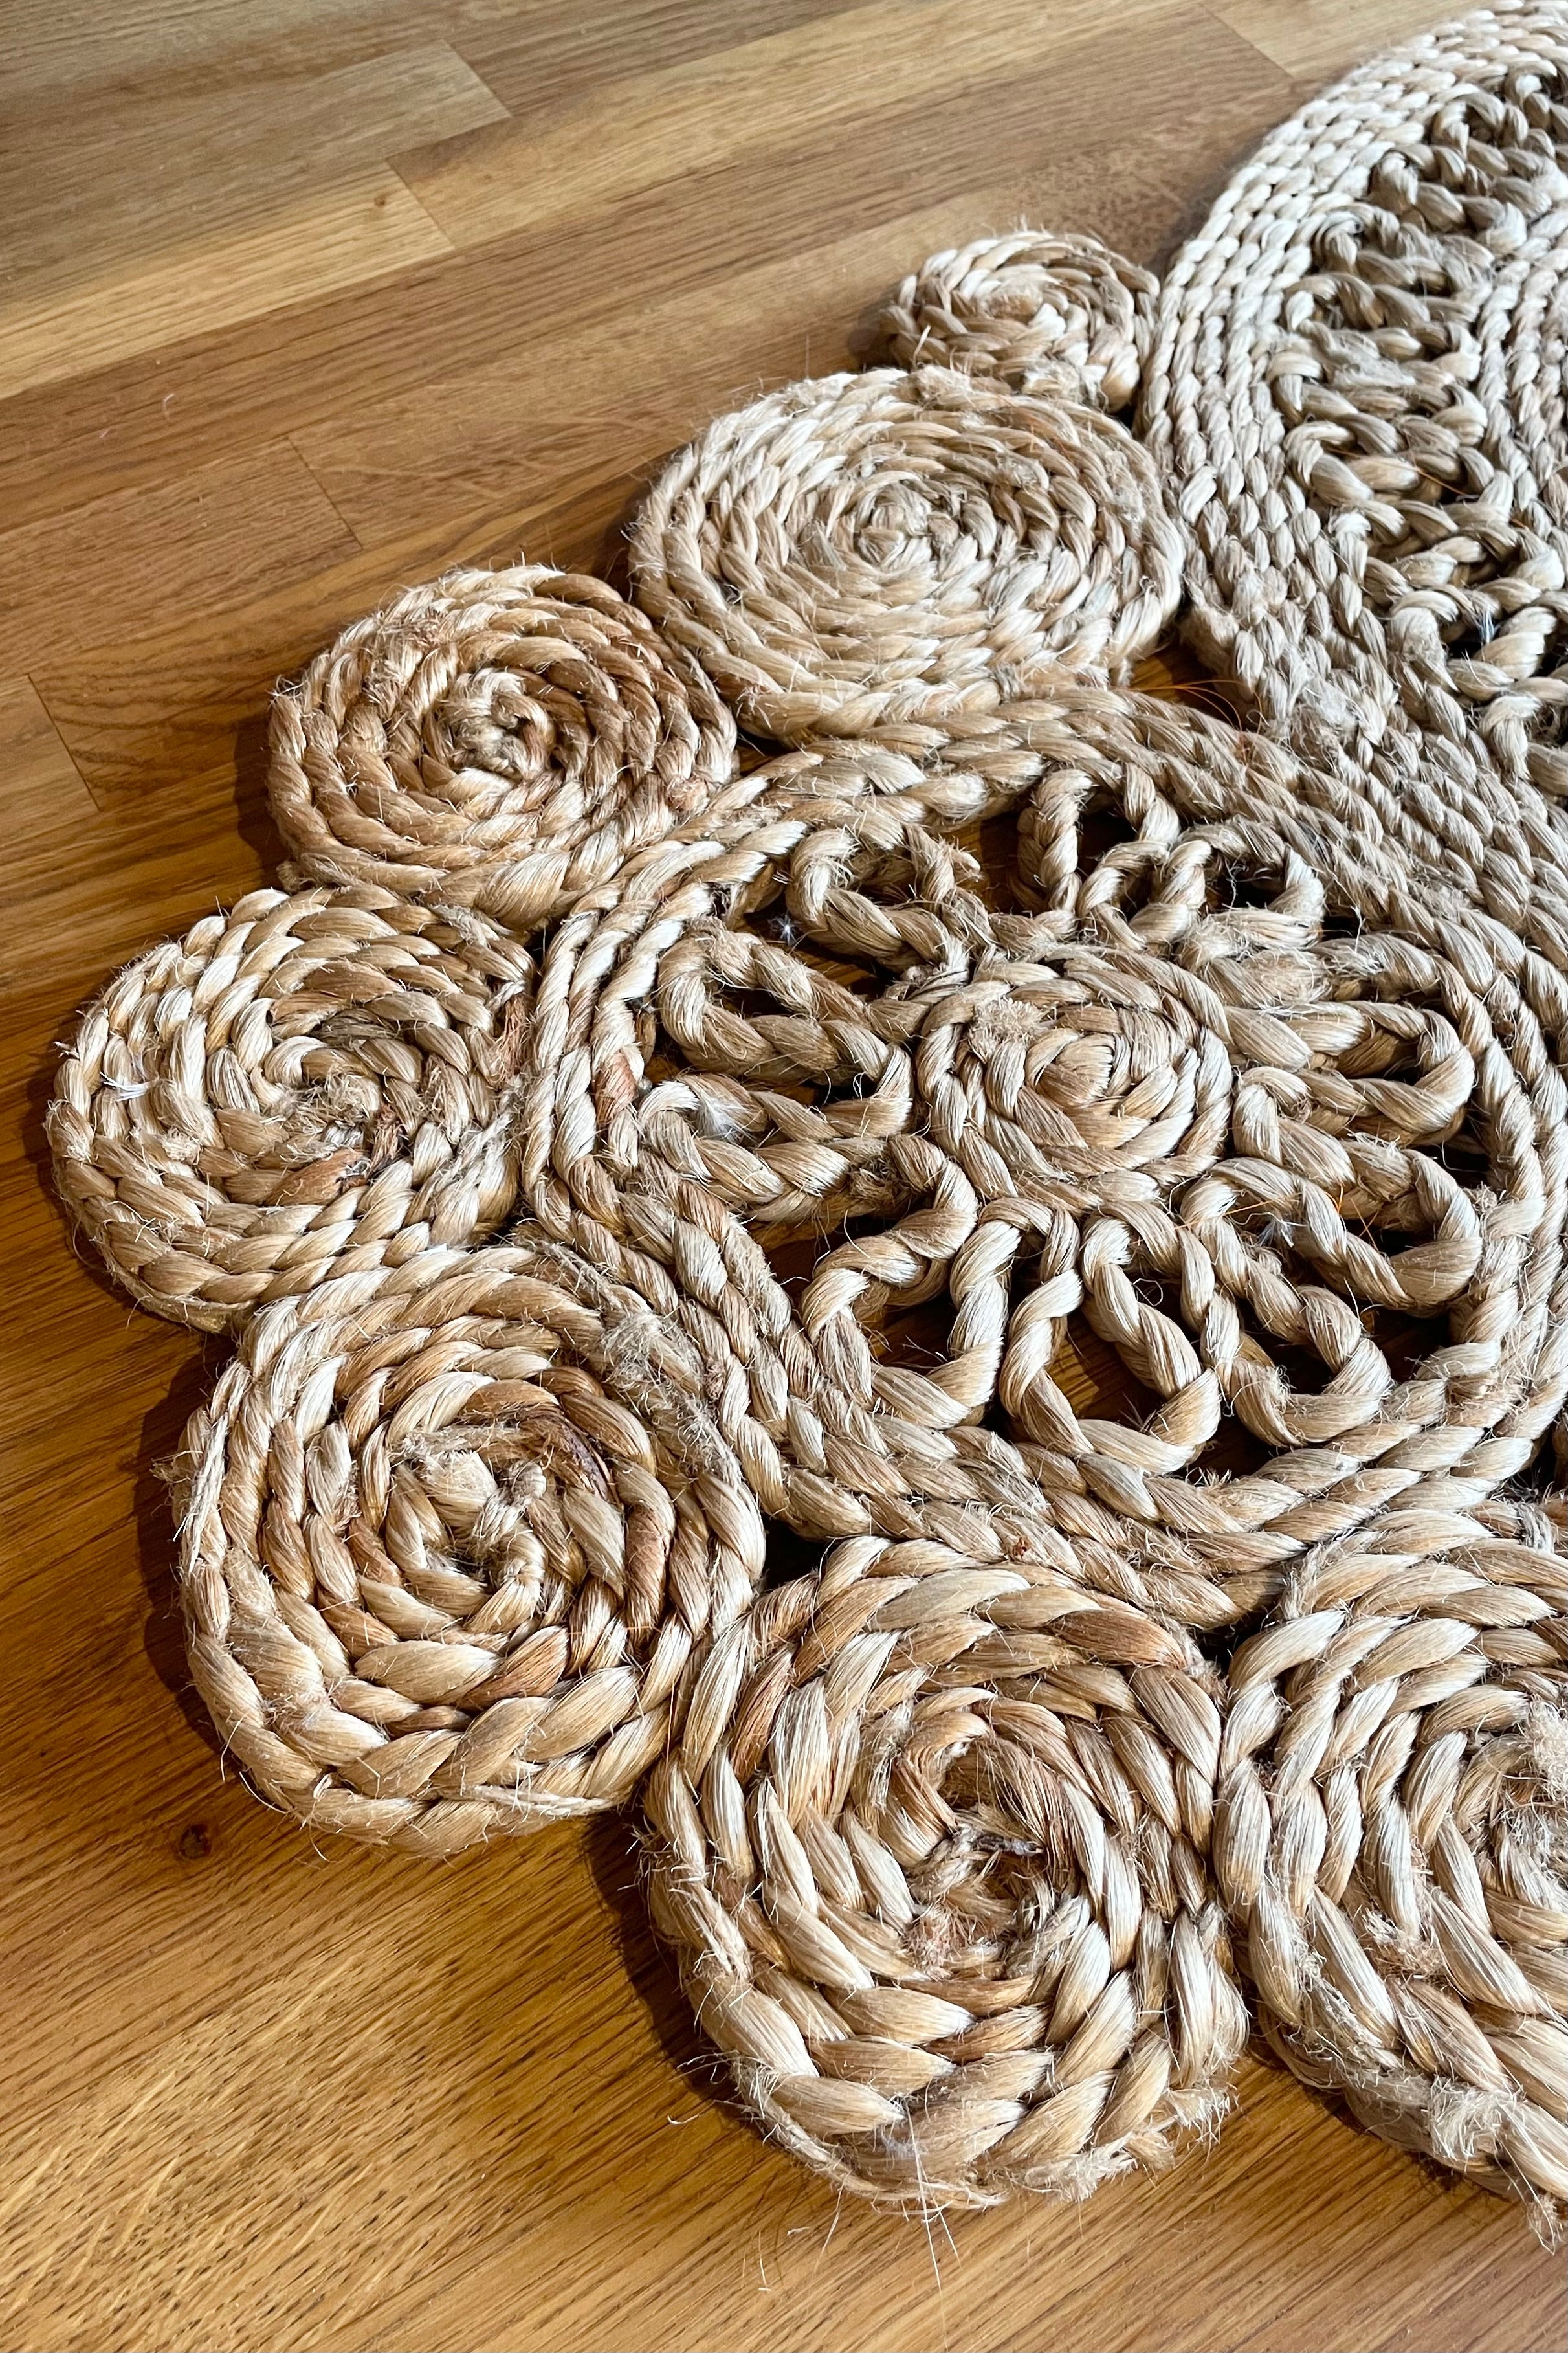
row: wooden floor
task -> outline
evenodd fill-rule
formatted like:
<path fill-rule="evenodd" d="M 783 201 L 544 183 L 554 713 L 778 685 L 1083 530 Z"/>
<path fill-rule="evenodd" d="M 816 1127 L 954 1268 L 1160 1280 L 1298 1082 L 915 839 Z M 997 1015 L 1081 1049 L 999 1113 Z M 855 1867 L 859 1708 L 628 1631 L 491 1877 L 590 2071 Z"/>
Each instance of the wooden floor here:
<path fill-rule="evenodd" d="M 1081 2212 L 1019 2206 L 926 2232 L 835 2201 L 729 2112 L 640 1906 L 626 1828 L 616 1820 L 441 1866 L 315 1846 L 225 1778 L 186 1680 L 170 1589 L 171 1526 L 156 1472 L 221 1352 L 132 1310 L 70 1251 L 39 1156 L 53 1040 L 114 962 L 254 883 L 275 856 L 262 795 L 262 718 L 270 684 L 381 596 L 460 556 L 607 564 L 638 481 L 708 415 L 768 383 L 842 364 L 867 305 L 925 250 L 1020 218 L 1096 230 L 1139 259 L 1157 258 L 1251 142 L 1328 74 L 1436 13 L 1401 0 L 8 0 L 0 76 L 0 1022 L 5 1707 L 0 1778 L 7 1875 L 0 2180 L 0 2344 L 23 2349 L 844 2348 L 1531 2349 L 1563 2343 L 1562 2277 L 1513 2211 L 1374 2144 L 1277 2071 L 1253 2063 L 1224 2137 L 1161 2182 L 1115 2185 Z"/>

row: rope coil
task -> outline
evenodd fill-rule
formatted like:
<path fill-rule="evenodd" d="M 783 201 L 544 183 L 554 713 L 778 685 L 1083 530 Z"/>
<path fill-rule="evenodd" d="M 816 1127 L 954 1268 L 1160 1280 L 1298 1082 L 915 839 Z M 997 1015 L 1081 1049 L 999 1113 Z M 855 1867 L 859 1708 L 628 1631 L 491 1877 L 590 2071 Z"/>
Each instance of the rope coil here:
<path fill-rule="evenodd" d="M 1160 2167 L 1181 2137 L 1216 2124 L 1247 2030 L 1206 1858 L 1220 1733 L 1216 1684 L 1191 1644 L 1122 1606 L 1091 1601 L 1069 1582 L 1009 1567 L 977 1570 L 932 1544 L 864 1543 L 844 1546 L 816 1577 L 773 1592 L 711 1656 L 678 1746 L 651 1775 L 646 1799 L 654 1922 L 671 1943 L 701 2025 L 728 2058 L 739 2094 L 768 2132 L 838 2187 L 889 2202 L 986 2205 L 1019 2186 L 1079 2199 L 1133 2164 Z"/>
<path fill-rule="evenodd" d="M 273 702 L 269 791 L 278 828 L 308 878 L 368 883 L 403 894 L 474 907 L 524 933 L 543 923 L 631 852 L 700 809 L 731 777 L 734 723 L 697 666 L 677 647 L 663 645 L 644 617 L 597 579 L 521 565 L 502 572 L 460 569 L 409 592 L 348 630 Z"/>
<path fill-rule="evenodd" d="M 1131 406 L 1152 340 L 1158 281 L 1152 273 L 1125 260 L 1090 236 L 1047 236 L 1030 230 L 975 242 L 932 257 L 903 282 L 882 316 L 889 354 L 901 367 L 940 364 L 994 375 L 1021 392 L 1045 396 L 1062 393 L 1119 413 Z"/>
<path fill-rule="evenodd" d="M 351 890 L 258 891 L 125 966 L 83 1015 L 58 1073 L 47 1125 L 61 1198 L 115 1278 L 153 1312 L 213 1331 L 239 1321 L 260 1303 L 303 1293 L 338 1274 L 405 1262 L 426 1247 L 480 1241 L 500 1225 L 516 1198 L 519 1165 L 510 1122 L 535 967 L 519 942 L 486 919 L 466 911 L 422 907 L 363 884 Z"/>
<path fill-rule="evenodd" d="M 223 1742 L 263 1796 L 313 1827 L 428 1853 L 625 1803 L 668 1741 L 698 1647 L 736 1619 L 763 1571 L 763 1522 L 742 1476 L 713 1428 L 693 1367 L 648 1304 L 556 1249 L 517 1241 L 470 1253 L 426 1249 L 391 1276 L 346 1277 L 255 1317 L 237 1356 L 187 1429 L 177 1470 L 182 1590 L 194 1676 Z"/>
<path fill-rule="evenodd" d="M 1291 1579 L 1280 1607 L 1232 1659 L 1215 1843 L 1215 1873 L 1239 1929 L 1269 2041 L 1304 2080 L 1337 2094 L 1378 2134 L 1533 2201 L 1550 2234 L 1568 2200 L 1568 2021 L 1564 1994 L 1568 1923 L 1568 1571 L 1561 1522 L 1532 1507 L 1489 1504 L 1475 1514 L 1407 1514 L 1373 1538 L 1325 1546 Z"/>
<path fill-rule="evenodd" d="M 780 742 L 908 730 L 986 712 L 1075 669 L 1119 677 L 1152 645 L 1176 602 L 1181 548 L 1142 449 L 1121 426 L 1088 406 L 1031 398 L 948 367 L 837 375 L 795 385 L 719 420 L 657 482 L 634 527 L 630 558 L 635 595 L 665 631 L 700 660 L 748 726 Z"/>

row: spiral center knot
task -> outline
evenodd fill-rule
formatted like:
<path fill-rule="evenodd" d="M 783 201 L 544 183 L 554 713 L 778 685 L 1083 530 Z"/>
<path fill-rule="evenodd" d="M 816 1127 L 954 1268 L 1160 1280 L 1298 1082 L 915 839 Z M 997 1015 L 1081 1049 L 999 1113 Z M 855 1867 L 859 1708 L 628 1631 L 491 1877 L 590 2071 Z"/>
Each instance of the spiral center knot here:
<path fill-rule="evenodd" d="M 1068 1001 L 1052 1004 L 1036 997 L 1011 997 L 983 1008 L 969 1026 L 969 1047 L 984 1073 L 986 1096 L 997 1108 L 1022 1109 L 1027 1095 L 1039 1108 L 1037 1124 L 1076 1157 L 1075 1137 L 1098 1163 L 1109 1155 L 1121 1166 L 1138 1166 L 1163 1155 L 1195 1101 L 1194 1071 L 1201 1050 L 1201 1034 L 1192 1016 L 1180 1007 L 1160 1009 L 1077 1001 L 1064 990 Z"/>
<path fill-rule="evenodd" d="M 1011 1183 L 1058 1190 L 1065 1181 L 1079 1198 L 1126 1198 L 1125 1177 L 1134 1171 L 1172 1183 L 1212 1166 L 1224 1146 L 1231 1113 L 1231 1069 L 1225 1043 L 1175 992 L 1165 994 L 1095 957 L 1064 958 L 1060 966 L 1012 965 L 977 978 L 931 1008 L 916 1053 L 916 1085 L 930 1107 L 931 1134 L 943 1147 L 958 1153 L 966 1129 L 991 1145 L 1007 1166 Z"/>

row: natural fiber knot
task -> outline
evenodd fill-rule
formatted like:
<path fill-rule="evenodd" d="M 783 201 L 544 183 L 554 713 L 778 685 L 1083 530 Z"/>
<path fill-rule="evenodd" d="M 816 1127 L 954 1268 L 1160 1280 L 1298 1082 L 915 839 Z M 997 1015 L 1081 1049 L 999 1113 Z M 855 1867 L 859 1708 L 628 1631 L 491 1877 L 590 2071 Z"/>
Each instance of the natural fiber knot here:
<path fill-rule="evenodd" d="M 1094 237 L 1022 230 L 934 255 L 903 282 L 884 313 L 883 328 L 889 356 L 901 367 L 942 364 L 997 377 L 1016 390 L 1047 398 L 1063 396 L 1120 411 L 1131 406 L 1152 338 L 1158 282 L 1152 273 L 1121 258 Z"/>
<path fill-rule="evenodd" d="M 428 1249 L 392 1276 L 342 1280 L 255 1317 L 237 1356 L 187 1430 L 178 1470 L 182 1588 L 194 1673 L 224 1744 L 264 1796 L 314 1826 L 426 1852 L 450 1852 L 490 1834 L 624 1803 L 668 1742 L 687 1699 L 693 1653 L 736 1618 L 763 1571 L 763 1521 L 739 1467 L 722 1445 L 678 1343 L 658 1351 L 658 1389 L 620 1380 L 618 1335 L 647 1304 L 555 1250 L 519 1241 L 465 1254 Z"/>
<path fill-rule="evenodd" d="M 512 1204 L 519 1176 L 509 1122 L 533 978 L 533 964 L 514 939 L 480 916 L 413 906 L 386 892 L 362 885 L 350 890 L 258 891 L 127 965 L 84 1014 L 58 1075 L 47 1124 L 61 1197 L 117 1280 L 154 1311 L 213 1330 L 239 1320 L 261 1302 L 300 1295 L 335 1274 L 402 1264 L 427 1246 L 469 1243 L 496 1229 Z"/>
<path fill-rule="evenodd" d="M 983 713 L 1073 670 L 1120 674 L 1155 641 L 1177 600 L 1179 543 L 1142 451 L 1121 427 L 1085 406 L 1023 398 L 999 385 L 942 368 L 838 375 L 793 385 L 714 424 L 656 483 L 633 531 L 634 588 L 641 604 L 706 666 L 748 724 L 781 741 L 915 729 Z"/>
<path fill-rule="evenodd" d="M 1395 1514 L 1373 1535 L 1324 1545 L 1293 1575 L 1279 1609 L 1234 1656 L 1215 1838 L 1215 1867 L 1273 2043 L 1306 2080 L 1339 2093 L 1374 2132 L 1533 2201 L 1544 2231 L 1561 2227 L 1568 2183 L 1562 2099 L 1568 2071 L 1568 1798 L 1558 1774 L 1568 1736 L 1568 1558 L 1561 1513 L 1492 1502 L 1473 1511 Z"/>
<path fill-rule="evenodd" d="M 1074 958 L 1071 969 L 993 963 L 927 1014 L 916 1056 L 916 1088 L 931 1108 L 932 1133 L 963 1152 L 963 1132 L 974 1122 L 1002 1147 L 1022 1176 L 1021 1161 L 1097 1190 L 1102 1179 L 1114 1197 L 1120 1172 L 1154 1166 L 1165 1179 L 1211 1165 L 1223 1145 L 1229 1122 L 1232 1072 L 1223 1042 L 1180 1000 L 1164 1005 L 1109 957 L 1090 977 L 1090 957 Z"/>
<path fill-rule="evenodd" d="M 1206 1862 L 1221 1724 L 1215 1679 L 1188 1640 L 1037 1567 L 982 1565 L 931 1541 L 841 1546 L 817 1575 L 770 1593 L 709 1653 L 678 1737 L 650 1778 L 646 1798 L 654 1922 L 674 1947 L 700 2024 L 728 2057 L 741 2095 L 769 2134 L 841 2188 L 910 2208 L 989 2204 L 1021 2188 L 1077 2199 L 1133 2164 L 1161 2165 L 1178 2138 L 1217 2123 L 1247 2026 Z"/>
<path fill-rule="evenodd" d="M 273 705 L 270 796 L 279 828 L 307 875 L 327 881 L 366 881 L 403 894 L 479 907 L 516 928 L 542 925 L 636 849 L 700 810 L 730 779 L 734 757 L 734 723 L 689 656 L 661 642 L 644 617 L 597 579 L 522 565 L 506 571 L 460 570 L 410 592 L 344 633 Z"/>

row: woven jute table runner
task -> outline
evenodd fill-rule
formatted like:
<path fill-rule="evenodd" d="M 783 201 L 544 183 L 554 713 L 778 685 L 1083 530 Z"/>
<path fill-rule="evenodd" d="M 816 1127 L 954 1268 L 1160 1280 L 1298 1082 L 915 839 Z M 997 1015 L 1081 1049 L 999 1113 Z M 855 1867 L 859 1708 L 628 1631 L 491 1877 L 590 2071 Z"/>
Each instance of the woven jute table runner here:
<path fill-rule="evenodd" d="M 566 1815 L 640 1807 L 652 1907 L 700 2021 L 768 2134 L 841 2186 L 913 2209 L 1091 2189 L 1216 2126 L 1250 2026 L 1377 2133 L 1525 2199 L 1550 2232 L 1568 2194 L 1568 11 L 1531 4 L 1472 17 L 1358 71 L 1264 142 L 1160 281 L 1083 237 L 1023 231 L 929 259 L 887 303 L 882 365 L 791 385 L 714 423 L 653 485 L 630 533 L 630 593 L 535 566 L 453 572 L 353 627 L 275 702 L 269 789 L 290 862 L 269 887 L 128 965 L 82 1016 L 48 1114 L 58 1186 L 83 1232 L 141 1304 L 235 1340 L 174 1468 L 192 1671 L 224 1745 L 263 1798 L 310 1825 L 434 1855 Z M 1222 685 L 1204 708 L 1133 691 L 1132 666 L 1183 630 Z"/>

